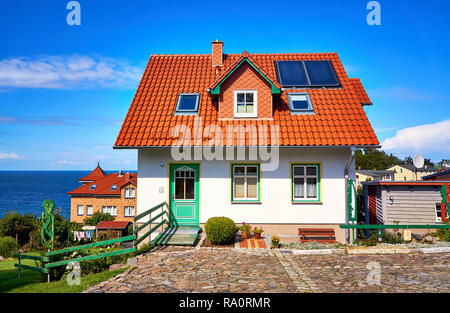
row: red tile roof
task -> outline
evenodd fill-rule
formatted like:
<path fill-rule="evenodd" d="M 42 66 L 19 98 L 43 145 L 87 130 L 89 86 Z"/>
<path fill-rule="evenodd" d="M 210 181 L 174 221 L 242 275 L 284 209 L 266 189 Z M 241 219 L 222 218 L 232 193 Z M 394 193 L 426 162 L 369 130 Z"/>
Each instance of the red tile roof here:
<path fill-rule="evenodd" d="M 121 194 L 121 188 L 129 183 L 137 186 L 137 173 L 124 173 L 120 177 L 118 173 L 113 173 L 96 180 L 91 183 L 87 183 L 79 187 L 74 190 L 67 193 L 67 194 L 72 195 L 90 195 L 95 196 L 106 195 L 113 196 Z M 115 190 L 111 190 L 111 185 L 117 185 L 117 188 Z M 95 184 L 96 186 L 94 190 L 90 190 L 90 187 Z"/>
<path fill-rule="evenodd" d="M 125 221 L 101 221 L 97 224 L 96 229 L 126 229 L 128 225 L 131 222 Z"/>
<path fill-rule="evenodd" d="M 339 88 L 313 88 L 289 89 L 289 92 L 300 91 L 309 93 L 315 111 L 313 115 L 291 114 L 287 99 L 287 90 L 283 90 L 274 107 L 273 119 L 263 120 L 218 120 L 218 108 L 207 91 L 209 87 L 214 86 L 238 59 L 242 58 L 243 54 L 224 54 L 222 73 L 217 67 L 211 67 L 211 55 L 152 55 L 147 66 L 116 141 L 115 147 L 170 146 L 179 139 L 171 136 L 171 131 L 176 124 L 183 124 L 193 129 L 195 116 L 174 115 L 179 93 L 201 93 L 198 115 L 202 117 L 202 128 L 215 123 L 223 129 L 228 125 L 247 125 L 251 124 L 271 126 L 280 125 L 280 146 L 321 146 L 378 145 L 379 143 L 361 104 L 371 103 L 359 80 L 348 78 L 337 53 L 317 54 L 249 54 L 248 58 L 276 84 L 274 61 L 293 60 L 331 60 L 341 85 Z M 207 143 L 210 138 L 203 138 L 203 144 Z M 271 144 L 269 135 L 268 144 Z M 245 144 L 249 143 L 248 137 Z"/>
<path fill-rule="evenodd" d="M 79 182 L 88 182 L 97 180 L 107 175 L 107 173 L 102 170 L 99 164 L 97 166 L 91 173 L 84 177 L 79 179 Z"/>

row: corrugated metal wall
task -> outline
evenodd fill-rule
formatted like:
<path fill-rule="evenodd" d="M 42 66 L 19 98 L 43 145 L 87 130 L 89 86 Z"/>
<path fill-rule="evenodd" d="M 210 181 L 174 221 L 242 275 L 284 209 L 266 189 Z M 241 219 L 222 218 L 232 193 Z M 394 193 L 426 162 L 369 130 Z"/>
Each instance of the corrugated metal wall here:
<path fill-rule="evenodd" d="M 395 220 L 402 224 L 437 224 L 436 219 L 436 213 L 435 204 L 441 202 L 441 198 L 439 192 L 440 186 L 419 186 L 378 186 L 378 189 L 382 189 L 382 195 L 379 199 L 377 194 L 377 214 L 378 212 L 378 199 L 381 200 L 385 213 L 383 219 L 384 224 L 393 224 Z"/>

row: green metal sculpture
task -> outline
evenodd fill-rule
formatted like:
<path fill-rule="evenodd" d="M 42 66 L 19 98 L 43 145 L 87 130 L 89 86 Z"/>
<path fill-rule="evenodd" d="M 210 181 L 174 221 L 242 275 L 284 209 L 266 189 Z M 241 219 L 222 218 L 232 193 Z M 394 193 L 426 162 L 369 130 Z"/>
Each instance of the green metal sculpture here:
<path fill-rule="evenodd" d="M 52 249 L 54 244 L 54 219 L 53 210 L 55 206 L 54 202 L 49 199 L 44 200 L 42 205 L 44 210 L 42 213 L 42 222 L 41 239 L 43 246 L 47 249 Z"/>
<path fill-rule="evenodd" d="M 348 194 L 348 201 L 347 205 L 349 214 L 349 221 L 354 222 L 358 221 L 357 220 L 357 213 L 356 194 L 356 190 L 355 185 L 352 179 L 349 179 L 348 182 L 347 190 Z"/>

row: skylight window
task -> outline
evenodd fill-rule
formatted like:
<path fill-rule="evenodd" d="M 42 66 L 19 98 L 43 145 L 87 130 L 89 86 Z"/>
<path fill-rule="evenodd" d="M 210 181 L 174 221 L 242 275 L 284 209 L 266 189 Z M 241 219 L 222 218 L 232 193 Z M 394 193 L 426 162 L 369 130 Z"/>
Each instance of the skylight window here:
<path fill-rule="evenodd" d="M 91 192 L 92 191 L 95 190 L 95 189 L 97 185 L 96 184 L 92 184 L 90 187 Z"/>
<path fill-rule="evenodd" d="M 288 93 L 288 96 L 287 94 L 290 110 L 294 113 L 314 113 L 314 110 L 308 93 Z"/>
<path fill-rule="evenodd" d="M 117 189 L 117 185 L 115 184 L 111 186 L 111 191 L 115 191 Z"/>
<path fill-rule="evenodd" d="M 284 87 L 315 87 L 336 86 L 340 85 L 332 65 L 330 61 L 324 60 L 322 61 L 275 61 L 275 66 L 278 82 Z"/>
<path fill-rule="evenodd" d="M 198 111 L 198 107 L 200 95 L 199 93 L 194 93 L 186 94 L 188 93 L 184 94 L 179 95 L 177 104 L 176 109 L 176 113 L 183 114 L 190 114 L 197 113 Z"/>

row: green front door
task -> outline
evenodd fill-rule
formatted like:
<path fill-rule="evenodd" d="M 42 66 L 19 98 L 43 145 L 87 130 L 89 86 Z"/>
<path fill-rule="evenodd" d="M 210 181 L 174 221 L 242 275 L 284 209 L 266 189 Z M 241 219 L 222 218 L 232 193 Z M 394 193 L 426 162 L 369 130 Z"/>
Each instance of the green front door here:
<path fill-rule="evenodd" d="M 199 164 L 170 164 L 170 222 L 171 226 L 177 226 L 188 225 L 199 226 Z"/>

